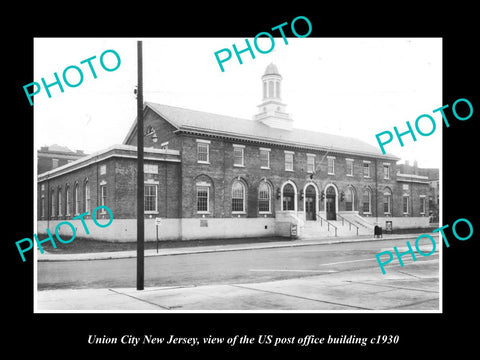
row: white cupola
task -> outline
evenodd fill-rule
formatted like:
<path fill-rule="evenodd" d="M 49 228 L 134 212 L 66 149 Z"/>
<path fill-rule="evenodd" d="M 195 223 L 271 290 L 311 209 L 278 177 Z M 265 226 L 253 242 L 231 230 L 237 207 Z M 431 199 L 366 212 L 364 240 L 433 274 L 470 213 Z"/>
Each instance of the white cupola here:
<path fill-rule="evenodd" d="M 262 103 L 258 106 L 259 110 L 258 114 L 254 116 L 254 119 L 261 122 L 266 125 L 271 127 L 284 129 L 288 130 L 292 129 L 293 121 L 288 113 L 285 112 L 286 105 L 281 102 L 281 85 L 282 77 L 278 71 L 277 67 L 272 63 L 267 66 L 267 67 L 262 79 L 263 99 Z"/>

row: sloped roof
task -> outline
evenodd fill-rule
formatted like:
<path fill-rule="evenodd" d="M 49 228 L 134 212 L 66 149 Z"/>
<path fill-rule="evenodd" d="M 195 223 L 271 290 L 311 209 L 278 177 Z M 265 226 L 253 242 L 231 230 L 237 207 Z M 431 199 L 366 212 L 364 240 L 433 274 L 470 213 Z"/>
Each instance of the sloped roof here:
<path fill-rule="evenodd" d="M 380 149 L 355 138 L 299 129 L 286 130 L 270 127 L 258 121 L 199 111 L 155 103 L 146 102 L 144 107 L 148 107 L 180 131 L 200 133 L 207 135 L 215 135 L 288 146 L 299 147 L 315 150 L 327 150 L 334 152 L 362 155 L 393 160 L 400 160 L 396 156 L 387 154 L 383 156 Z M 136 127 L 136 119 L 126 138 L 124 143 L 128 140 Z"/>

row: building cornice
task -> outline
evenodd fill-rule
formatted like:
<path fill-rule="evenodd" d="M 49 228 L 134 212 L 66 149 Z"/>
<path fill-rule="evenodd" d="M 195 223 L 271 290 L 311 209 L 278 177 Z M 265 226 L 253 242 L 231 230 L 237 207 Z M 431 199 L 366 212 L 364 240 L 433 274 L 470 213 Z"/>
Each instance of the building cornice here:
<path fill-rule="evenodd" d="M 118 145 L 118 144 L 79 159 L 41 174 L 38 174 L 37 179 L 38 182 L 57 177 L 73 171 L 77 170 L 106 159 L 114 157 L 137 159 L 137 147 L 130 145 Z M 178 150 L 166 149 L 144 148 L 144 159 L 147 160 L 165 161 L 172 162 L 181 162 L 180 157 L 180 153 Z"/>

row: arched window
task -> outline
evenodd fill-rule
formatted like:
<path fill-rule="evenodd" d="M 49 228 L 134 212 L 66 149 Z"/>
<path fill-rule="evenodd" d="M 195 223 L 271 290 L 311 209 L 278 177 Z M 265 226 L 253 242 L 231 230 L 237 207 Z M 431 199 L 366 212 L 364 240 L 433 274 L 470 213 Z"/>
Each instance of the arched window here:
<path fill-rule="evenodd" d="M 245 188 L 242 182 L 238 180 L 235 180 L 232 185 L 232 213 L 241 213 L 245 212 Z"/>
<path fill-rule="evenodd" d="M 88 178 L 87 178 L 84 183 L 84 200 L 85 212 L 89 212 L 90 214 L 90 188 L 88 180 Z"/>
<path fill-rule="evenodd" d="M 55 212 L 55 197 L 54 190 L 52 187 L 51 192 L 51 218 L 52 218 L 56 215 Z"/>
<path fill-rule="evenodd" d="M 68 216 L 70 215 L 71 203 L 70 188 L 68 184 L 65 187 L 66 206 L 66 215 Z"/>
<path fill-rule="evenodd" d="M 345 210 L 348 211 L 354 211 L 354 194 L 353 189 L 349 186 L 346 188 L 344 200 L 345 202 Z"/>
<path fill-rule="evenodd" d="M 371 192 L 369 188 L 365 188 L 363 194 L 363 213 L 366 214 L 370 214 L 371 212 Z"/>
<path fill-rule="evenodd" d="M 58 203 L 58 215 L 61 216 L 62 214 L 62 205 L 63 207 L 62 200 L 62 189 L 60 188 L 58 188 L 58 193 L 57 197 Z"/>
<path fill-rule="evenodd" d="M 272 81 L 267 82 L 269 83 L 268 96 L 269 98 L 273 98 L 274 96 L 274 82 Z"/>
<path fill-rule="evenodd" d="M 258 199 L 259 212 L 262 213 L 270 213 L 271 211 L 271 189 L 270 185 L 266 182 L 261 182 L 259 186 Z"/>
<path fill-rule="evenodd" d="M 390 189 L 389 188 L 385 188 L 384 191 L 384 214 L 391 214 L 392 202 L 392 193 Z"/>
<path fill-rule="evenodd" d="M 80 201 L 78 187 L 78 183 L 76 183 L 74 187 L 73 197 L 74 207 L 74 215 L 78 215 L 80 212 Z"/>
<path fill-rule="evenodd" d="M 291 210 L 295 210 L 295 190 L 292 184 L 288 183 L 284 185 L 283 189 L 283 193 L 282 210 L 285 211 Z"/>

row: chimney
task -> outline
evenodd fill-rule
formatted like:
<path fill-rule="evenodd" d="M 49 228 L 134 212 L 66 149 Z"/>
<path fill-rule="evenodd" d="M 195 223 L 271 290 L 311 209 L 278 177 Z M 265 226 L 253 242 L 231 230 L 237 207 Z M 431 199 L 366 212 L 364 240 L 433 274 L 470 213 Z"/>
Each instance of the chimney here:
<path fill-rule="evenodd" d="M 414 169 L 414 175 L 418 175 L 418 164 L 417 160 L 414 160 L 413 167 L 414 167 L 413 171 Z"/>

